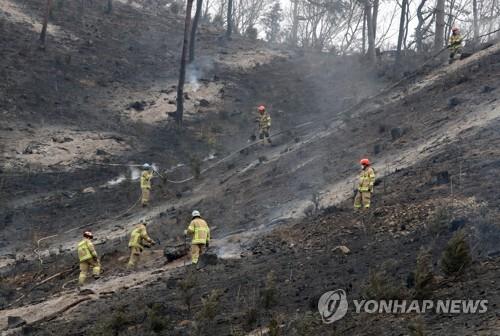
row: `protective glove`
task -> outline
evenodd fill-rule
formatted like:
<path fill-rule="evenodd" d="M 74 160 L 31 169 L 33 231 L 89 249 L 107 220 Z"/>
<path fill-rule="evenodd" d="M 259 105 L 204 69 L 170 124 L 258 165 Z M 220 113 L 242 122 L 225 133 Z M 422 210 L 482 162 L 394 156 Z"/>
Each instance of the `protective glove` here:
<path fill-rule="evenodd" d="M 188 234 L 187 230 L 184 230 L 183 234 L 184 232 L 184 236 L 187 236 L 187 232 Z"/>
<path fill-rule="evenodd" d="M 210 248 L 209 247 L 209 241 L 207 241 L 206 244 L 206 249 Z"/>
<path fill-rule="evenodd" d="M 150 244 L 153 246 L 157 244 L 153 239 Z"/>

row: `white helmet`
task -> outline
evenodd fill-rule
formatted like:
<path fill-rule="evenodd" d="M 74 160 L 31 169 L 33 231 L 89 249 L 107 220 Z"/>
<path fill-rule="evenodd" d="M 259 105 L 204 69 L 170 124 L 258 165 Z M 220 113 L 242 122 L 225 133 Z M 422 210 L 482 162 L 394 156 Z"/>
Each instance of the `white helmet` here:
<path fill-rule="evenodd" d="M 198 210 L 194 210 L 192 213 L 192 217 L 201 217 L 200 212 Z"/>
<path fill-rule="evenodd" d="M 151 168 L 150 164 L 146 163 L 144 163 L 142 167 L 144 169 L 149 170 Z"/>

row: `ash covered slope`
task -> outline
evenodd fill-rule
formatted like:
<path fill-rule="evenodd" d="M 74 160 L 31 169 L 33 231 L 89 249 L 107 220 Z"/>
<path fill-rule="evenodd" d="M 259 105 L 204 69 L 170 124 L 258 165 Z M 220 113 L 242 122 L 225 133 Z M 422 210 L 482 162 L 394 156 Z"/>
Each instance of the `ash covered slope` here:
<path fill-rule="evenodd" d="M 7 1 L 3 10 L 6 30 L 2 51 L 5 61 L 2 65 L 8 79 L 2 86 L 2 108 L 6 116 L 0 136 L 3 147 L 1 200 L 5 200 L 0 215 L 4 219 L 1 236 L 15 235 L 17 240 L 1 239 L 6 242 L 0 247 L 8 263 L 24 255 L 33 259 L 33 244 L 42 238 L 63 233 L 76 227 L 85 226 L 98 230 L 115 230 L 109 239 L 128 233 L 129 224 L 146 215 L 157 218 L 168 210 L 170 215 L 183 221 L 193 204 L 213 191 L 216 200 L 225 187 L 218 184 L 262 156 L 254 147 L 248 156 L 237 156 L 207 173 L 203 180 L 171 185 L 159 179 L 154 182 L 153 211 L 134 208 L 139 194 L 136 171 L 126 166 L 109 166 L 105 164 L 139 164 L 152 161 L 162 169 L 176 168 L 166 176 L 175 180 L 191 175 L 192 161 L 214 158 L 202 163 L 202 169 L 243 145 L 254 130 L 254 109 L 257 104 L 266 103 L 273 115 L 273 129 L 281 131 L 310 120 L 325 118 L 377 90 L 381 85 L 374 75 L 366 72 L 362 65 L 351 59 L 333 59 L 319 55 L 301 55 L 270 49 L 262 43 L 236 38 L 229 44 L 221 40 L 219 32 L 210 27 L 200 27 L 198 70 L 188 77 L 194 80 L 187 85 L 186 130 L 181 135 L 176 132 L 167 113 L 174 110 L 176 73 L 182 24 L 179 17 L 167 12 L 152 13 L 118 3 L 112 15 L 106 15 L 98 3 L 81 13 L 77 3 L 68 3 L 55 10 L 46 51 L 37 50 L 36 35 L 30 22 L 39 19 L 42 8 L 31 2 Z M 228 232 L 265 222 L 268 218 L 247 218 L 254 208 L 266 200 L 262 199 L 233 219 L 228 210 L 218 226 Z M 67 235 L 43 242 L 44 252 L 73 249 L 79 231 L 72 231 Z M 184 228 L 174 219 L 169 219 L 158 233 L 163 238 L 175 238 Z M 210 209 L 205 214 L 215 217 L 224 207 L 207 204 L 199 205 Z M 279 140 L 279 151 L 296 136 L 291 131 Z M 17 197 L 9 196 L 14 190 Z"/>
<path fill-rule="evenodd" d="M 366 153 L 378 143 L 384 151 L 376 157 L 386 160 L 388 168 L 378 170 L 382 181 L 378 188 L 373 216 L 364 219 L 352 213 L 350 200 L 326 208 L 318 214 L 304 219 L 292 226 L 277 228 L 256 242 L 244 244 L 241 260 L 223 260 L 216 266 L 210 266 L 201 272 L 181 269 L 172 271 L 161 268 L 136 275 L 131 287 L 124 285 L 113 287 L 113 294 L 105 293 L 49 322 L 35 324 L 24 332 L 36 335 L 49 335 L 57 330 L 72 334 L 138 333 L 143 334 L 185 335 L 194 333 L 198 324 L 209 334 L 228 335 L 238 333 L 249 334 L 260 324 L 268 326 L 274 318 L 286 335 L 300 334 L 300 329 L 308 335 L 327 335 L 333 333 L 349 335 L 397 335 L 409 333 L 409 327 L 417 316 L 359 315 L 352 313 L 334 326 L 318 324 L 310 315 L 315 313 L 317 298 L 326 290 L 344 287 L 352 298 L 360 298 L 378 289 L 374 295 L 392 295 L 410 300 L 415 289 L 411 274 L 415 271 L 417 255 L 421 248 L 430 249 L 435 281 L 430 298 L 473 298 L 489 300 L 489 312 L 479 315 L 422 315 L 423 326 L 429 335 L 491 335 L 499 332 L 497 313 L 500 295 L 495 284 L 499 274 L 498 261 L 498 200 L 490 191 L 500 186 L 490 178 L 497 171 L 499 111 L 497 90 L 484 89 L 498 87 L 499 80 L 494 71 L 498 67 L 499 53 L 493 49 L 451 72 L 421 91 L 403 96 L 385 105 L 382 100 L 376 109 L 358 110 L 354 117 L 344 119 L 345 125 L 318 137 L 317 133 L 309 134 L 311 141 L 304 141 L 300 160 L 306 161 L 315 155 L 314 150 L 325 153 L 327 147 L 332 151 L 332 142 L 346 141 L 347 133 L 364 134 L 365 141 L 350 149 Z M 464 229 L 474 262 L 461 276 L 444 278 L 440 266 L 440 257 L 448 240 L 459 229 Z M 207 297 L 214 289 L 223 293 L 215 308 L 215 319 L 211 321 L 201 303 L 201 297 Z M 189 315 L 185 302 L 186 278 L 194 282 L 193 311 Z M 351 154 L 334 156 L 337 164 L 350 165 Z M 334 247 L 345 244 L 352 251 L 348 256 L 339 255 Z M 402 137 L 391 137 L 390 128 L 396 125 L 404 130 Z M 248 173 L 255 177 L 267 169 L 264 163 Z M 283 154 L 273 162 L 284 165 L 288 157 Z M 111 316 L 103 316 L 111 307 L 116 310 Z M 459 104 L 450 104 L 450 98 L 459 99 Z M 293 177 L 301 169 L 287 171 Z M 262 298 L 274 298 L 262 306 Z M 439 212 L 445 210 L 444 223 Z M 381 118 L 380 126 L 372 118 Z M 247 192 L 252 190 L 251 184 L 247 184 Z M 377 273 L 379 283 L 372 277 Z"/>
<path fill-rule="evenodd" d="M 254 288 L 261 285 L 270 270 L 274 270 L 281 286 L 277 305 L 259 315 L 262 322 L 267 323 L 273 311 L 291 315 L 297 309 L 302 313 L 315 303 L 316 296 L 333 286 L 353 289 L 353 294 L 358 295 L 366 281 L 368 268 L 395 258 L 394 276 L 402 282 L 412 269 L 420 246 L 432 246 L 437 258 L 450 233 L 443 233 L 438 241 L 425 228 L 436 205 L 456 202 L 456 213 L 465 216 L 471 237 L 488 247 L 475 252 L 476 260 L 483 262 L 456 283 L 475 289 L 469 295 L 482 295 L 480 288 L 487 288 L 493 302 L 498 301 L 498 293 L 490 286 L 498 270 L 484 258 L 495 255 L 494 243 L 475 235 L 477 216 L 473 211 L 477 203 L 488 200 L 487 210 L 493 212 L 497 199 L 491 191 L 496 187 L 488 177 L 496 171 L 497 138 L 495 131 L 498 124 L 498 90 L 484 89 L 498 87 L 498 45 L 473 58 L 446 68 L 447 72 L 429 74 L 405 90 L 399 88 L 346 114 L 332 116 L 330 107 L 339 104 L 326 80 L 337 80 L 335 70 L 327 74 L 310 56 L 286 59 L 242 72 L 230 69 L 224 73 L 236 86 L 228 85 L 224 102 L 226 111 L 241 113 L 252 108 L 255 99 L 269 100 L 279 124 L 290 125 L 311 119 L 309 110 L 331 127 L 313 126 L 277 139 L 277 147 L 256 149 L 210 172 L 207 178 L 185 190 L 178 201 L 174 194 L 157 200 L 152 210 L 139 212 L 131 219 L 118 218 L 95 226 L 105 235 L 118 224 L 113 245 L 109 242 L 99 247 L 115 253 L 109 257 L 120 261 L 126 253 L 125 244 L 118 239 L 127 233 L 127 225 L 142 215 L 158 216 L 152 229 L 160 238 L 173 239 L 184 227 L 184 223 L 161 219 L 160 214 L 174 205 L 186 212 L 194 205 L 206 209 L 206 215 L 219 227 L 218 238 L 231 231 L 265 226 L 276 218 L 301 218 L 313 194 L 321 193 L 320 202 L 324 207 L 343 201 L 347 196 L 359 156 L 376 153 L 379 176 L 388 175 L 378 200 L 376 218 L 363 224 L 377 229 L 364 231 L 359 222 L 350 212 L 350 202 L 342 203 L 343 211 L 307 219 L 288 230 L 278 230 L 260 243 L 248 246 L 247 237 L 232 236 L 231 240 L 237 252 L 246 255 L 241 261 L 227 261 L 206 270 L 196 286 L 195 306 L 200 303 L 199 298 L 213 289 L 221 289 L 224 293 L 213 334 L 229 335 L 231 326 L 249 331 L 256 326 L 247 315 L 248 302 L 259 301 Z M 157 314 L 166 323 L 169 319 L 173 323 L 160 332 L 167 335 L 189 333 L 193 330 L 182 321 L 186 315 L 179 281 L 187 277 L 183 270 L 172 272 L 161 268 L 160 251 L 155 251 L 150 260 L 151 270 L 120 279 L 115 268 L 112 276 L 93 286 L 101 296 L 95 296 L 51 322 L 34 324 L 31 334 L 48 334 L 63 331 L 67 334 L 88 334 L 91 322 L 97 321 L 96 331 L 112 327 L 138 333 L 149 333 Z M 110 217 L 110 204 L 118 203 L 116 214 L 134 200 L 133 194 L 125 203 L 119 192 L 133 192 L 135 187 L 131 184 L 117 189 L 99 189 L 97 198 L 84 199 L 80 194 L 73 203 L 53 197 L 53 204 L 77 204 L 78 213 L 88 216 L 80 221 L 88 224 L 96 213 L 104 220 Z M 65 275 L 15 304 L 21 309 L 2 313 L 34 317 L 29 322 L 37 321 L 41 307 L 33 304 L 51 302 L 56 309 L 61 308 L 47 296 L 54 295 L 62 300 L 75 298 L 73 292 L 61 292 L 61 286 L 75 275 Z M 356 327 L 352 320 L 339 327 L 342 334 L 404 334 L 407 321 L 394 321 L 389 318 Z M 41 234 L 49 234 L 74 227 L 75 208 L 64 206 L 66 210 L 57 208 L 45 221 L 57 225 L 40 227 Z M 468 326 L 464 317 L 458 317 L 447 329 L 466 334 L 495 331 L 492 314 L 475 319 Z M 38 264 L 17 262 L 11 271 L 12 285 L 23 288 L 11 296 L 11 302 L 31 287 L 26 280 L 36 275 Z M 49 258 L 42 275 L 49 276 L 75 263 L 70 250 Z M 70 172 L 67 178 L 80 185 L 73 190 L 80 192 L 91 180 L 96 170 L 85 168 L 85 161 L 82 171 Z M 241 122 L 248 126 L 249 114 L 228 123 L 226 131 L 229 139 L 241 138 L 250 128 L 234 125 Z M 460 195 L 455 188 L 450 200 L 450 184 L 436 185 L 433 175 L 445 170 L 460 181 Z M 331 248 L 346 243 L 353 252 L 354 258 L 334 258 Z M 18 215 L 35 207 L 29 202 L 15 212 L 13 224 L 26 227 Z M 444 319 L 430 317 L 428 323 L 435 334 L 445 323 Z M 459 289 L 455 292 L 445 285 L 435 292 L 439 295 L 466 295 Z M 95 180 L 96 186 L 114 176 L 115 170 Z M 137 151 L 146 157 L 159 153 L 153 148 Z M 103 316 L 110 306 L 122 311 L 108 317 Z M 61 236 L 71 247 L 77 237 Z M 142 139 L 151 129 L 142 124 L 145 132 L 135 131 Z M 59 247 L 59 241 L 50 241 L 47 248 Z M 330 330 L 318 328 L 313 334 L 324 334 Z M 224 124 L 224 118 L 210 121 L 215 125 Z M 493 225 L 486 235 L 496 237 Z M 338 95 L 352 96 L 352 88 Z M 36 209 L 46 217 L 46 207 Z M 323 66 L 343 64 L 326 61 Z M 467 163 L 461 164 L 456 157 L 463 157 Z M 223 248 L 228 241 L 221 241 L 218 248 Z M 399 329 L 388 328 L 397 322 Z M 161 145 L 170 143 L 167 136 Z M 395 257 L 395 251 L 406 251 Z M 138 307 L 129 302 L 139 302 Z"/>

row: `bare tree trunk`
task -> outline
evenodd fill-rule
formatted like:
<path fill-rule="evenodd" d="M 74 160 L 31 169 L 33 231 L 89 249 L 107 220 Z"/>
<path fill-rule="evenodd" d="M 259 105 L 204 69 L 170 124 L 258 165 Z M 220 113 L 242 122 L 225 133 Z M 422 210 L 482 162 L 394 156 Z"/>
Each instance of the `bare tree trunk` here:
<path fill-rule="evenodd" d="M 445 15 L 445 0 L 436 0 L 436 25 L 435 29 L 434 50 L 435 52 L 439 52 L 443 47 L 444 43 L 444 37 Z"/>
<path fill-rule="evenodd" d="M 47 28 L 51 10 L 52 4 L 52 0 L 46 0 L 46 6 L 45 11 L 42 28 L 40 35 L 40 43 L 42 47 L 45 47 L 46 40 L 46 36 Z"/>
<path fill-rule="evenodd" d="M 367 23 L 366 21 L 367 26 L 368 50 L 367 52 L 368 60 L 373 63 L 374 62 L 376 57 L 375 52 L 375 43 L 373 21 L 372 9 L 371 6 L 367 0 L 365 7 Z"/>
<path fill-rule="evenodd" d="M 479 30 L 478 17 L 478 13 L 477 0 L 473 0 L 473 37 L 474 49 L 479 43 Z"/>
<path fill-rule="evenodd" d="M 408 49 L 407 43 L 408 37 L 409 28 L 410 16 L 410 7 L 409 9 L 410 2 L 409 4 L 410 0 L 406 1 L 406 11 L 405 9 L 406 16 L 405 31 L 403 41 L 403 47 L 405 50 Z"/>
<path fill-rule="evenodd" d="M 203 21 L 207 21 L 209 13 L 210 7 L 209 8 L 210 2 L 210 0 L 206 0 L 205 3 L 205 10 L 204 8 L 202 16 L 203 20 Z"/>
<path fill-rule="evenodd" d="M 107 8 L 106 13 L 110 14 L 111 12 L 112 14 L 113 6 L 113 0 L 108 0 L 107 4 Z"/>
<path fill-rule="evenodd" d="M 182 125 L 183 117 L 184 88 L 186 68 L 187 51 L 188 47 L 188 41 L 191 23 L 191 15 L 193 0 L 187 0 L 186 12 L 184 34 L 183 44 L 181 58 L 180 71 L 178 85 L 177 89 L 176 106 L 177 107 L 175 115 L 176 122 L 179 127 L 183 126 Z"/>
<path fill-rule="evenodd" d="M 402 0 L 401 12 L 399 30 L 397 48 L 396 64 L 398 65 L 400 63 L 401 53 L 405 31 L 406 13 L 408 0 Z"/>
<path fill-rule="evenodd" d="M 377 30 L 377 23 L 379 7 L 379 0 L 374 0 L 373 3 L 373 13 L 372 17 L 373 25 L 373 36 L 374 40 L 376 40 Z"/>
<path fill-rule="evenodd" d="M 366 53 L 366 7 L 365 10 L 363 12 L 363 19 L 362 36 L 362 54 L 365 55 Z"/>
<path fill-rule="evenodd" d="M 417 13 L 418 23 L 416 28 L 415 37 L 416 45 L 418 53 L 423 51 L 423 26 L 425 22 L 425 20 L 423 14 L 423 9 L 427 0 L 422 0 L 417 8 Z"/>
<path fill-rule="evenodd" d="M 231 39 L 233 24 L 233 0 L 228 0 L 227 17 L 227 28 L 226 35 L 227 39 Z"/>
<path fill-rule="evenodd" d="M 451 31 L 453 27 L 456 16 L 453 12 L 453 11 L 455 7 L 456 0 L 448 0 L 447 3 L 449 8 L 449 12 L 447 14 L 445 11 L 445 18 L 447 15 L 447 20 L 445 24 L 444 34 L 445 44 L 451 33 Z"/>
<path fill-rule="evenodd" d="M 297 46 L 298 23 L 298 1 L 300 0 L 294 0 L 293 3 L 293 14 L 291 32 L 291 43 L 293 46 Z"/>
<path fill-rule="evenodd" d="M 495 20 L 491 19 L 494 17 L 496 6 L 497 8 L 497 0 L 492 0 L 491 6 L 490 17 L 490 21 L 488 31 L 488 33 L 492 33 L 495 30 L 496 26 L 494 25 L 495 21 Z M 500 39 L 500 33 L 499 31 L 498 36 Z"/>
<path fill-rule="evenodd" d="M 195 58 L 195 47 L 196 33 L 199 21 L 201 15 L 202 9 L 203 0 L 197 0 L 196 7 L 196 12 L 193 21 L 191 32 L 189 48 L 189 63 L 190 63 L 194 62 Z"/>

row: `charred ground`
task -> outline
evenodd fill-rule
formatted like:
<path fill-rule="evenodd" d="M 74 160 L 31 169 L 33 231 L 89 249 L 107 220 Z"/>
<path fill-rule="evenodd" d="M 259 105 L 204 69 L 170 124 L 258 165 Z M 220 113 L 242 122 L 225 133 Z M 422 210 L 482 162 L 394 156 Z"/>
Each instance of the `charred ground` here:
<path fill-rule="evenodd" d="M 272 51 L 261 45 L 263 55 L 273 55 L 266 64 L 246 66 L 247 59 L 256 57 L 253 43 L 242 39 L 221 45 L 218 32 L 203 29 L 199 45 L 206 55 L 227 55 L 227 59 L 203 66 L 202 84 L 222 82 L 221 103 L 199 108 L 189 117 L 183 134 L 170 127 L 168 118 L 159 122 L 133 121 L 125 111 L 130 104 L 145 101 L 146 113 L 162 100 L 175 77 L 177 54 L 168 54 L 169 46 L 177 51 L 180 40 L 179 19 L 174 15 L 157 17 L 120 5 L 113 16 L 104 17 L 99 7 L 84 13 L 79 31 L 70 31 L 73 9 L 70 5 L 55 13 L 55 23 L 80 39 L 54 38 L 45 52 L 26 47 L 21 38 L 32 41 L 36 34 L 25 25 L 5 19 L 8 34 L 3 36 L 6 81 L 2 84 L 5 121 L 1 137 L 4 144 L 14 135 L 19 139 L 44 133 L 48 124 L 59 132 L 88 131 L 129 147 L 96 161 L 78 157 L 56 165 L 32 166 L 9 148 L 2 174 L 3 249 L 17 261 L 3 271 L 2 292 L 3 306 L 28 307 L 68 294 L 66 283 L 75 277 L 73 250 L 61 244 L 78 240 L 78 232 L 60 233 L 78 226 L 92 227 L 106 237 L 98 245 L 108 277 L 119 278 L 127 251 L 123 235 L 138 217 L 152 216 L 151 234 L 166 243 L 177 243 L 191 207 L 203 209 L 219 241 L 215 247 L 223 257 L 228 244 L 241 259 L 224 259 L 198 273 L 191 269 L 162 269 L 161 250 L 148 253 L 149 272 L 141 272 L 131 284 L 120 284 L 63 314 L 33 323 L 18 332 L 35 335 L 140 334 L 188 335 L 201 326 L 207 335 L 238 335 L 262 326 L 279 325 L 283 335 L 409 335 L 408 326 L 417 316 L 359 315 L 351 314 L 333 327 L 319 324 L 315 315 L 318 296 L 327 290 L 344 287 L 353 298 L 364 297 L 372 284 L 371 275 L 382 272 L 383 280 L 404 299 L 413 297 L 415 289 L 411 281 L 420 248 L 430 248 L 437 283 L 429 297 L 439 298 L 488 298 L 490 311 L 482 315 L 423 315 L 423 325 L 429 335 L 494 335 L 498 333 L 498 197 L 498 117 L 499 53 L 497 49 L 437 72 L 426 73 L 350 110 L 344 110 L 383 86 L 355 59 Z M 263 101 L 271 108 L 275 128 L 286 132 L 275 139 L 275 148 L 252 147 L 186 185 L 173 185 L 157 180 L 153 210 L 128 210 L 138 196 L 137 183 L 129 180 L 115 186 L 101 186 L 128 168 L 96 166 L 92 163 L 141 162 L 151 160 L 165 168 L 215 154 L 219 158 L 245 144 L 253 129 L 251 110 Z M 349 196 L 358 158 L 364 155 L 374 156 L 379 180 L 373 212 L 365 216 L 352 213 Z M 461 277 L 443 279 L 439 259 L 448 240 L 458 231 L 464 229 L 474 262 Z M 57 241 L 48 241 L 42 248 L 52 251 L 41 266 L 32 253 L 37 239 L 59 232 Z M 200 300 L 219 289 L 213 316 Z M 64 270 L 69 272 L 32 290 L 32 284 Z M 191 312 L 185 302 L 190 280 L 194 285 Z M 191 175 L 190 166 L 168 175 L 173 179 Z M 23 1 L 23 10 L 35 17 L 39 9 Z M 343 244 L 352 251 L 346 257 L 333 249 Z M 72 47 L 70 64 L 65 59 L 62 46 Z M 259 232 L 272 223 L 283 224 L 266 233 Z M 256 229 L 255 237 L 234 234 Z M 315 123 L 298 129 L 289 128 L 311 120 Z M 444 225 L 435 217 L 445 209 Z M 129 18 L 123 30 L 115 27 Z M 91 185 L 95 193 L 81 192 Z M 96 284 L 106 286 L 106 277 Z"/>

